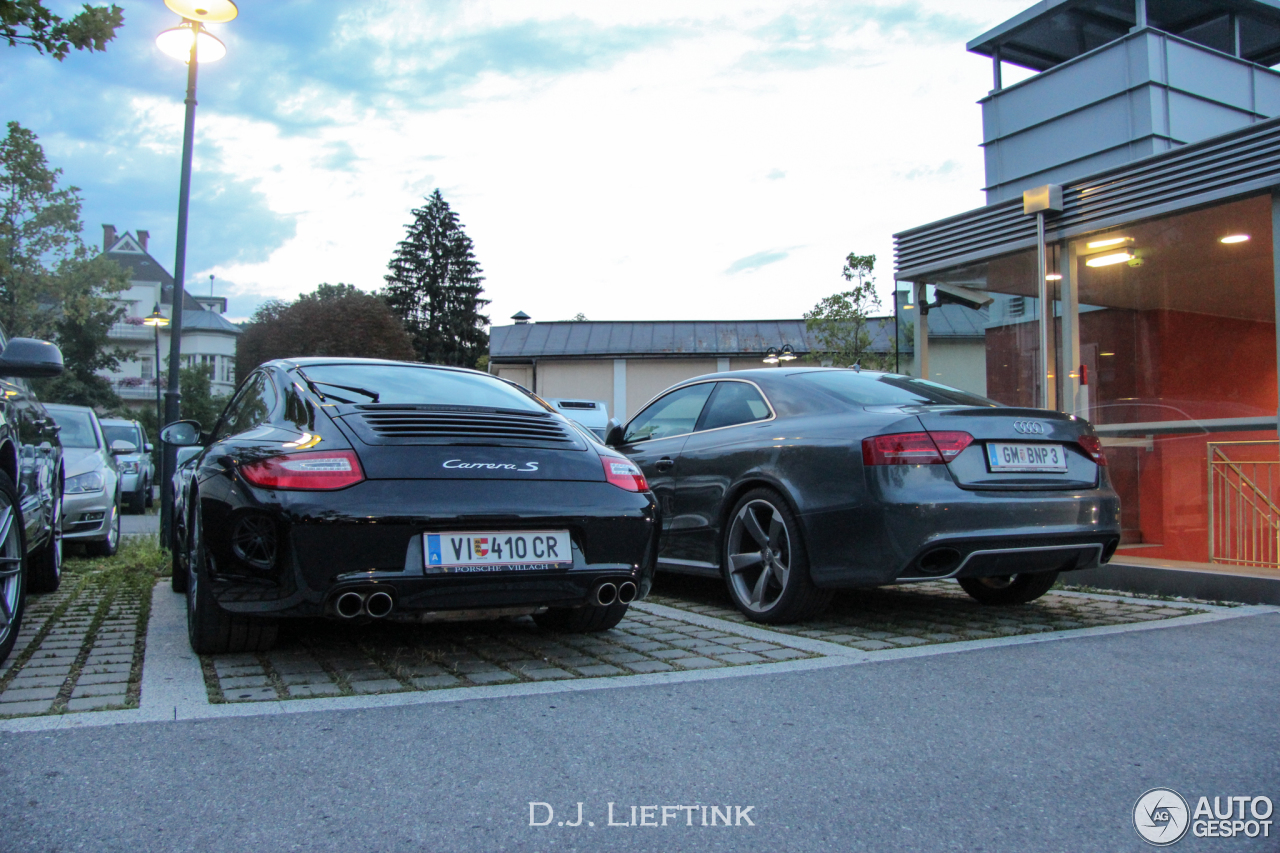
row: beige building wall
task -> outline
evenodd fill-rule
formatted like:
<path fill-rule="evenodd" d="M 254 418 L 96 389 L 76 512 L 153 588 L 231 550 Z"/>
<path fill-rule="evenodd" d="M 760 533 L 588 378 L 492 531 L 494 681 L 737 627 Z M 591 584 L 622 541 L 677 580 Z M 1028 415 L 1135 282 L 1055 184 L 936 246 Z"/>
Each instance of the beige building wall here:
<path fill-rule="evenodd" d="M 508 381 L 514 382 L 532 391 L 532 367 L 519 365 L 493 365 L 492 372 L 498 377 Z"/>
<path fill-rule="evenodd" d="M 627 417 L 633 417 L 651 398 L 672 385 L 690 378 L 716 372 L 717 358 L 689 359 L 665 359 L 628 359 L 626 367 Z"/>
<path fill-rule="evenodd" d="M 538 363 L 537 392 L 542 398 L 576 398 L 587 400 L 603 401 L 608 404 L 609 414 L 613 417 L 614 381 L 613 359 L 585 359 L 581 360 L 543 360 Z"/>
<path fill-rule="evenodd" d="M 929 347 L 930 379 L 936 382 L 986 396 L 986 350 L 985 341 L 981 339 L 961 340 L 931 339 Z"/>

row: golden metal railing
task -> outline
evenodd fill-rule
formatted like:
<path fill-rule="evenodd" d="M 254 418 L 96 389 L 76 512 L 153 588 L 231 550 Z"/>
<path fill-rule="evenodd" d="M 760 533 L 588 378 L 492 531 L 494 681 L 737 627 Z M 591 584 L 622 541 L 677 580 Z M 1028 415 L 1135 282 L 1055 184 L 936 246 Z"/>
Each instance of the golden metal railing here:
<path fill-rule="evenodd" d="M 1280 494 L 1280 442 L 1273 441 L 1208 442 L 1208 522 L 1210 562 L 1280 569 Z M 1240 458 L 1259 456 L 1276 458 Z"/>

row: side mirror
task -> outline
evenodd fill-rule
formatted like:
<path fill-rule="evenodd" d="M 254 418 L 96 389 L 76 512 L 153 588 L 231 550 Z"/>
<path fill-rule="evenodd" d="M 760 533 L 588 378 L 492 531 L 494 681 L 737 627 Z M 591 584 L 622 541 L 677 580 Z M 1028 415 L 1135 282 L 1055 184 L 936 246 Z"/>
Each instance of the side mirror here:
<path fill-rule="evenodd" d="M 137 452 L 137 446 L 134 444 L 125 440 L 114 440 L 111 445 L 111 453 L 114 455 L 121 455 L 135 453 Z"/>
<path fill-rule="evenodd" d="M 46 378 L 60 375 L 64 368 L 62 355 L 58 347 L 51 343 L 29 338 L 15 338 L 9 342 L 0 355 L 0 376 L 24 378 Z"/>
<path fill-rule="evenodd" d="M 606 446 L 614 447 L 623 444 L 623 428 L 619 421 L 615 418 L 611 418 L 608 423 L 605 441 Z"/>
<path fill-rule="evenodd" d="M 193 420 L 185 420 L 172 423 L 163 428 L 160 433 L 160 439 L 167 444 L 183 447 L 198 446 L 201 442 L 201 431 L 200 424 Z"/>
<path fill-rule="evenodd" d="M 149 454 L 154 452 L 154 445 L 148 441 L 144 446 L 145 452 Z"/>

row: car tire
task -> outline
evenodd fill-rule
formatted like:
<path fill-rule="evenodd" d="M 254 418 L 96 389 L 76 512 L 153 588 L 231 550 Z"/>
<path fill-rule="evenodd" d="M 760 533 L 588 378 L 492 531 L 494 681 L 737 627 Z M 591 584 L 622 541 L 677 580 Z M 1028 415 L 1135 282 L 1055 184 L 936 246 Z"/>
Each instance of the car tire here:
<path fill-rule="evenodd" d="M 568 633 L 598 632 L 614 628 L 621 622 L 629 608 L 628 604 L 614 603 L 606 606 L 592 605 L 576 608 L 552 608 L 533 615 L 534 622 L 544 630 Z"/>
<path fill-rule="evenodd" d="M 198 511 L 193 514 L 190 524 L 188 546 L 186 594 L 188 631 L 191 648 L 198 654 L 242 653 L 267 651 L 275 642 L 278 628 L 274 621 L 228 613 L 217 605 L 209 591 L 209 576 L 213 560 L 203 542 L 203 524 Z"/>
<path fill-rule="evenodd" d="M 141 487 L 139 490 L 130 494 L 128 500 L 128 511 L 132 514 L 141 514 L 145 512 L 145 493 Z"/>
<path fill-rule="evenodd" d="M 807 553 L 796 517 L 780 494 L 771 489 L 759 488 L 748 492 L 739 499 L 728 518 L 723 539 L 722 573 L 734 605 L 751 621 L 769 624 L 788 624 L 812 617 L 827 607 L 832 597 L 832 591 L 819 589 L 811 580 Z"/>
<path fill-rule="evenodd" d="M 144 509 L 153 507 L 154 503 L 154 492 L 153 485 L 149 482 L 147 482 L 144 489 Z"/>
<path fill-rule="evenodd" d="M 174 593 L 183 594 L 187 592 L 189 580 L 188 573 L 188 569 L 186 565 L 179 555 L 178 551 L 175 547 L 171 553 L 171 588 Z"/>
<path fill-rule="evenodd" d="M 13 648 L 20 630 L 25 607 L 25 595 L 28 576 L 24 526 L 16 490 L 10 476 L 0 471 L 0 622 L 0 662 L 5 661 Z"/>
<path fill-rule="evenodd" d="M 118 497 L 111 507 L 111 518 L 108 524 L 107 536 L 101 540 L 86 542 L 86 550 L 91 556 L 104 557 L 111 557 L 117 553 L 121 536 L 121 520 L 120 503 Z"/>
<path fill-rule="evenodd" d="M 959 585 L 973 598 L 982 604 L 1002 606 L 1024 604 L 1039 598 L 1053 586 L 1058 576 L 1058 572 L 1051 571 L 1001 576 L 977 578 L 958 578 Z"/>
<path fill-rule="evenodd" d="M 49 541 L 29 557 L 31 571 L 27 589 L 33 593 L 51 593 L 59 588 L 63 564 L 62 496 L 60 492 L 56 496 L 52 523 Z"/>

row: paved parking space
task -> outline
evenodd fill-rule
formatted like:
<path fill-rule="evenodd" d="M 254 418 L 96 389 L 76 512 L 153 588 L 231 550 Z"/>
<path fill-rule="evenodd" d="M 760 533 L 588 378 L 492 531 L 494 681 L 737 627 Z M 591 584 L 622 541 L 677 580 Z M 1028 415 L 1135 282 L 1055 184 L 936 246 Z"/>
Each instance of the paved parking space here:
<path fill-rule="evenodd" d="M 953 581 L 939 581 L 838 593 L 830 608 L 821 615 L 798 625 L 766 626 L 770 631 L 821 640 L 869 652 L 950 642 L 1153 621 L 1204 612 L 1204 608 L 1188 602 L 1139 601 L 1104 595 L 1086 595 L 1053 591 L 1029 604 L 1010 607 L 990 607 L 974 601 Z M 648 602 L 737 623 L 752 624 L 732 605 L 722 582 L 709 579 L 660 575 Z"/>
<path fill-rule="evenodd" d="M 852 655 L 866 661 L 963 641 L 1005 642 L 1026 635 L 1133 626 L 1221 610 L 1208 605 L 1056 591 L 1031 604 L 1005 608 L 981 606 L 950 581 L 838 594 L 829 611 L 798 626 L 762 626 L 749 622 L 730 606 L 724 587 L 716 580 L 661 575 L 649 600 L 634 607 L 616 629 L 596 634 L 560 634 L 539 629 L 530 618 L 464 623 L 344 623 L 312 619 L 284 624 L 277 647 L 265 654 L 195 657 L 186 645 L 182 598 L 169 592 L 161 574 L 168 558 L 153 543 L 140 537 L 110 561 L 72 560 L 60 593 L 29 597 L 28 615 L 15 650 L 0 674 L 0 719 L 141 708 L 170 701 L 169 689 L 189 698 L 174 700 L 173 713 L 192 704 L 232 712 L 258 704 L 319 705 L 385 696 L 387 701 L 416 701 L 411 694 L 469 693 L 468 688 L 525 690 L 550 682 L 606 683 L 610 679 L 712 676 L 714 670 L 766 670 L 783 666 L 826 666 Z M 152 603 L 166 614 L 163 640 L 147 662 L 149 699 L 141 696 L 144 661 Z"/>
<path fill-rule="evenodd" d="M 148 585 L 130 584 L 116 574 L 75 570 L 65 573 L 61 589 L 57 593 L 28 597 L 26 615 L 14 649 L 0 671 L 0 718 L 70 712 L 132 708 L 138 706 L 145 643 L 146 617 L 149 604 Z"/>
<path fill-rule="evenodd" d="M 286 626 L 275 649 L 265 654 L 208 656 L 201 663 L 211 702 L 244 702 L 457 688 L 494 684 L 622 676 L 648 673 L 697 670 L 799 659 L 816 656 L 787 646 L 785 637 L 770 643 L 632 609 L 616 629 L 594 634 L 561 634 L 540 630 L 530 618 L 471 623 L 345 625 L 329 621 L 308 621 Z"/>

